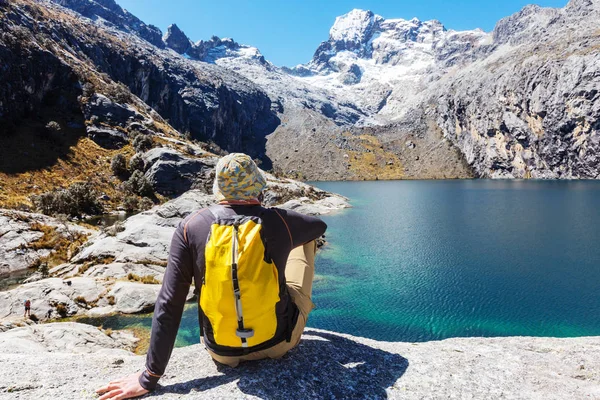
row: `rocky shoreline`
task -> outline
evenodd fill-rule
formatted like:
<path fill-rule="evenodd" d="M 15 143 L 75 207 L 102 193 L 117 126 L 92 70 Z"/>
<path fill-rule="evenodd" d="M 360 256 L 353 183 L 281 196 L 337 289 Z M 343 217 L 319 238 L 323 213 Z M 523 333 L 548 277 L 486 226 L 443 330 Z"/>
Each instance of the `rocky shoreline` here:
<path fill-rule="evenodd" d="M 308 328 L 299 346 L 281 359 L 246 363 L 235 369 L 217 365 L 211 359 L 201 344 L 175 349 L 160 388 L 149 397 L 174 398 L 262 398 L 285 399 L 289 398 L 418 399 L 428 398 L 495 399 L 600 399 L 600 337 L 560 338 L 509 337 L 501 338 L 459 338 L 420 343 L 384 342 Z M 140 370 L 144 365 L 145 357 L 128 352 L 135 341 L 128 333 L 102 331 L 88 325 L 73 323 L 54 323 L 15 329 L 0 335 L 0 397 L 26 399 L 95 399 L 94 389 L 109 381 Z"/>
<path fill-rule="evenodd" d="M 57 235 L 76 231 L 86 233 L 88 240 L 64 263 L 47 270 L 46 275 L 35 273 L 23 284 L 10 290 L 0 291 L 0 333 L 28 323 L 23 317 L 23 303 L 25 299 L 31 299 L 33 320 L 45 322 L 72 316 L 102 316 L 117 313 L 138 313 L 152 310 L 162 279 L 168 256 L 168 250 L 172 235 L 178 223 L 193 211 L 214 204 L 214 197 L 199 189 L 193 189 L 172 200 L 99 231 L 95 231 L 65 222 L 63 230 L 51 231 Z M 39 214 L 0 210 L 0 218 L 6 219 L 0 239 L 0 252 L 13 271 L 26 269 L 54 251 L 50 249 L 40 250 L 28 244 L 40 239 L 40 226 L 63 226 L 57 219 Z M 284 179 L 278 179 L 268 174 L 268 188 L 265 195 L 265 204 L 294 210 L 308 214 L 321 215 L 349 207 L 347 199 L 300 182 Z"/>

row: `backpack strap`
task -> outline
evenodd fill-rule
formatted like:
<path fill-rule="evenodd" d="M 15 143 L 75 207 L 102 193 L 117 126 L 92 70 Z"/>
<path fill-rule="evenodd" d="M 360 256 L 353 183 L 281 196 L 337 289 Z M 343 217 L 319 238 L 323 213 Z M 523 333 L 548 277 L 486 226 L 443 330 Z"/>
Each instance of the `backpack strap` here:
<path fill-rule="evenodd" d="M 293 240 L 290 228 L 286 221 L 279 212 L 276 208 L 272 208 L 282 221 L 286 228 L 289 235 L 290 243 L 290 249 L 292 249 L 294 248 L 293 244 Z"/>
<path fill-rule="evenodd" d="M 234 292 L 235 300 L 235 306 L 238 322 L 238 329 L 236 330 L 236 334 L 241 340 L 243 349 L 248 347 L 247 339 L 254 336 L 254 329 L 245 329 L 244 324 L 243 313 L 241 299 L 241 293 L 238 278 L 238 234 L 239 234 L 237 221 L 233 226 L 232 251 L 232 262 L 231 269 Z"/>

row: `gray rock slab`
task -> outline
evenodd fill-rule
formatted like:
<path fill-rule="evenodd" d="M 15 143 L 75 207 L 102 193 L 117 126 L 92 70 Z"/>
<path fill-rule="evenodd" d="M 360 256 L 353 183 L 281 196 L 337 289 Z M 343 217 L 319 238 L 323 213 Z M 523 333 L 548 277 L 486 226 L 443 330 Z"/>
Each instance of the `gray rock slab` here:
<path fill-rule="evenodd" d="M 105 234 L 99 235 L 97 239 L 89 242 L 87 246 L 72 260 L 76 263 L 100 258 L 114 257 L 116 262 L 127 263 L 162 264 L 168 260 L 168 248 L 174 231 L 178 223 L 190 213 L 213 203 L 213 197 L 196 190 L 192 190 L 169 202 L 128 218 L 123 224 L 124 230 L 113 236 Z"/>
<path fill-rule="evenodd" d="M 162 387 L 147 398 L 156 397 L 167 399 L 200 399 L 205 398 L 238 399 L 264 398 L 275 399 L 377 399 L 381 398 L 404 399 L 571 399 L 598 398 L 600 394 L 600 339 L 596 337 L 562 339 L 521 337 L 497 338 L 462 338 L 422 343 L 382 342 L 307 328 L 299 346 L 280 359 L 245 363 L 234 369 L 214 364 L 201 344 L 175 349 L 165 375 L 161 380 Z M 72 354 L 42 352 L 31 354 L 0 353 L 0 396 L 16 396 L 20 399 L 95 399 L 94 390 L 111 380 L 139 371 L 144 367 L 145 356 L 81 354 L 74 358 Z"/>
<path fill-rule="evenodd" d="M 0 335 L 0 353 L 35 355 L 41 353 L 57 352 L 64 353 L 74 353 L 79 354 L 100 352 L 104 354 L 133 355 L 126 349 L 133 350 L 137 340 L 133 334 L 126 331 L 113 331 L 110 336 L 95 326 L 71 322 L 42 324 L 13 329 Z"/>
<path fill-rule="evenodd" d="M 337 196 L 327 197 L 320 200 L 314 201 L 306 197 L 305 197 L 288 201 L 279 207 L 291 210 L 308 215 L 320 215 L 329 214 L 344 208 L 350 207 L 346 200 Z"/>
<path fill-rule="evenodd" d="M 153 307 L 161 287 L 161 285 L 153 284 L 147 284 L 135 282 L 121 281 L 117 281 L 108 294 L 108 296 L 113 296 L 115 300 L 114 311 L 124 313 L 136 313 L 147 310 L 152 309 Z"/>
<path fill-rule="evenodd" d="M 56 305 L 62 304 L 66 307 L 68 314 L 75 314 L 85 306 L 75 300 L 82 297 L 88 303 L 96 301 L 108 291 L 103 283 L 92 278 L 75 277 L 65 280 L 58 278 L 50 278 L 22 285 L 14 289 L 0 293 L 0 319 L 6 319 L 21 318 L 24 313 L 24 303 L 28 298 L 31 302 L 31 313 L 41 320 L 45 320 L 48 310 L 52 311 L 51 317 L 57 318 Z"/>
<path fill-rule="evenodd" d="M 106 279 L 105 280 L 126 278 L 131 273 L 141 277 L 151 276 L 157 280 L 162 282 L 163 277 L 165 270 L 165 268 L 161 266 L 149 264 L 149 265 L 144 264 L 124 263 L 113 263 L 109 264 L 98 264 L 94 265 L 85 271 L 82 276 L 86 277 Z"/>
<path fill-rule="evenodd" d="M 16 211 L 12 210 L 0 209 L 0 275 L 26 269 L 35 263 L 42 257 L 46 256 L 50 253 L 50 249 L 35 249 L 28 247 L 34 242 L 43 237 L 43 233 L 37 230 L 33 229 L 36 224 L 51 226 L 56 228 L 59 234 L 67 235 L 75 232 L 93 235 L 94 231 L 69 223 L 64 223 L 54 218 L 40 214 Z"/>

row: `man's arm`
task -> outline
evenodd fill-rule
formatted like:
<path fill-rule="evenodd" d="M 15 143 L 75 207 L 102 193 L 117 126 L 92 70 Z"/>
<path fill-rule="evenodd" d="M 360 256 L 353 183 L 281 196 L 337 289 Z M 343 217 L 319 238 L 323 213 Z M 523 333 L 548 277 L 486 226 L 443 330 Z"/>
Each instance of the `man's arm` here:
<path fill-rule="evenodd" d="M 168 264 L 165 273 L 162 286 L 155 305 L 152 326 L 151 339 L 146 361 L 146 369 L 142 374 L 139 381 L 145 390 L 153 390 L 166 367 L 172 352 L 180 323 L 185 303 L 193 276 L 193 266 L 191 253 L 188 245 L 184 239 L 183 230 L 183 224 L 180 224 L 174 233 L 169 253 Z"/>
<path fill-rule="evenodd" d="M 114 399 L 125 399 L 140 396 L 155 388 L 159 379 L 163 374 L 172 352 L 187 296 L 193 275 L 193 264 L 190 249 L 183 236 L 183 227 L 181 223 L 174 233 L 171 243 L 168 262 L 165 273 L 162 286 L 155 304 L 152 326 L 151 339 L 146 361 L 146 369 L 139 373 L 112 382 L 96 391 L 100 394 L 104 393 L 99 400 Z"/>
<path fill-rule="evenodd" d="M 294 211 L 281 209 L 274 209 L 281 218 L 290 237 L 293 249 L 318 238 L 325 233 L 327 226 L 322 220 L 316 217 L 301 214 Z"/>

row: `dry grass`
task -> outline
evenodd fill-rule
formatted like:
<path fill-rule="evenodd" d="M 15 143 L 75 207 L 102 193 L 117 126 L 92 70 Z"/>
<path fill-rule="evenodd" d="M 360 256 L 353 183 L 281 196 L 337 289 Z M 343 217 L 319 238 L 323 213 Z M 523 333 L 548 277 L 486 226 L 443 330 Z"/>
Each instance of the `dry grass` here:
<path fill-rule="evenodd" d="M 99 192 L 105 193 L 112 199 L 106 203 L 109 210 L 118 206 L 121 194 L 118 190 L 119 180 L 113 176 L 110 167 L 110 163 L 113 156 L 118 153 L 133 154 L 133 150 L 128 146 L 119 150 L 108 150 L 101 147 L 88 138 L 81 138 L 74 146 L 70 147 L 69 153 L 64 157 L 57 159 L 54 164 L 46 168 L 34 169 L 19 173 L 11 173 L 0 172 L 0 180 L 2 184 L 0 191 L 0 208 L 15 208 L 19 205 L 33 206 L 29 197 L 53 190 L 59 187 L 67 187 L 75 181 L 90 181 Z M 14 164 L 21 162 L 14 159 Z M 13 160 L 8 162 L 13 164 Z"/>
<path fill-rule="evenodd" d="M 404 170 L 400 161 L 395 154 L 384 150 L 380 142 L 376 137 L 369 135 L 352 136 L 352 139 L 363 149 L 360 151 L 348 151 L 349 158 L 348 163 L 349 170 L 354 174 L 357 179 L 376 180 L 383 180 L 402 179 L 404 174 Z"/>
<path fill-rule="evenodd" d="M 38 264 L 46 263 L 50 268 L 66 262 L 74 255 L 79 248 L 87 239 L 87 235 L 78 232 L 70 233 L 68 238 L 65 233 L 60 233 L 56 227 L 41 224 L 36 222 L 29 227 L 44 234 L 41 238 L 29 244 L 28 247 L 35 250 L 47 249 L 51 251 L 50 255 L 40 260 Z"/>
<path fill-rule="evenodd" d="M 157 280 L 154 276 L 151 275 L 141 276 L 131 273 L 129 273 L 126 278 L 130 281 L 136 281 L 140 282 L 144 284 L 160 284 L 161 282 Z"/>
<path fill-rule="evenodd" d="M 133 351 L 135 354 L 142 355 L 146 354 L 149 348 L 151 331 L 150 329 L 142 328 L 131 327 L 126 330 L 132 331 L 135 337 L 139 339 Z"/>
<path fill-rule="evenodd" d="M 83 264 L 78 267 L 78 274 L 81 275 L 85 273 L 90 267 L 97 265 L 104 264 L 104 265 L 113 263 L 115 259 L 115 257 L 113 256 L 110 256 L 106 257 L 98 258 L 93 261 L 84 262 Z"/>

